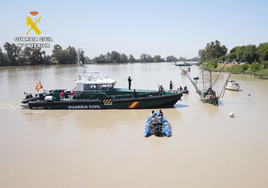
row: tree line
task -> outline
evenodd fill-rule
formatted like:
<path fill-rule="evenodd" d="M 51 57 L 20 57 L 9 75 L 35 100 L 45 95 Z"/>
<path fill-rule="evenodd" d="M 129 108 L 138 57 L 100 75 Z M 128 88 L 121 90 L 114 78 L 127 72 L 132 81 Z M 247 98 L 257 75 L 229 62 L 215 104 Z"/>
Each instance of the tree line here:
<path fill-rule="evenodd" d="M 101 55 L 92 59 L 91 61 L 95 63 L 119 63 L 138 62 L 168 62 L 187 61 L 198 61 L 199 59 L 200 58 L 196 57 L 190 59 L 186 59 L 182 57 L 179 58 L 179 59 L 174 56 L 171 55 L 166 57 L 167 58 L 162 58 L 161 55 L 156 55 L 152 56 L 145 53 L 141 54 L 139 59 L 135 59 L 133 55 L 131 53 L 128 57 L 126 54 L 122 53 L 121 54 L 115 51 L 110 52 L 106 53 L 106 55 L 101 54 Z"/>
<path fill-rule="evenodd" d="M 11 44 L 7 42 L 3 46 L 6 52 L 5 54 L 0 47 L 0 66 L 10 66 L 33 65 L 40 65 L 63 64 L 76 64 L 78 61 L 84 64 L 91 63 L 117 63 L 140 62 L 168 62 L 185 61 L 186 59 L 181 57 L 178 59 L 174 56 L 171 55 L 165 58 L 163 58 L 159 55 L 152 56 L 144 53 L 140 55 L 140 59 L 135 59 L 131 53 L 128 57 L 126 54 L 122 53 L 121 54 L 115 51 L 109 52 L 104 55 L 102 54 L 92 59 L 88 58 L 85 54 L 83 50 L 79 50 L 74 48 L 75 47 L 70 46 L 64 49 L 58 44 L 53 46 L 52 55 L 46 55 L 46 52 L 40 48 L 34 47 L 26 47 L 23 49 L 15 44 Z M 197 57 L 187 60 L 189 61 L 197 61 L 200 59 Z"/>
<path fill-rule="evenodd" d="M 267 61 L 268 59 L 268 42 L 259 44 L 258 46 L 254 45 L 241 46 L 237 46 L 231 49 L 229 53 L 227 53 L 228 49 L 217 40 L 215 42 L 207 43 L 207 44 L 204 48 L 204 49 L 199 50 L 198 54 L 201 59 L 201 63 L 210 59 L 216 59 L 220 61 L 224 61 L 233 62 L 233 61 L 240 62 L 245 62 L 249 64 L 256 63 L 260 63 L 263 61 Z"/>
<path fill-rule="evenodd" d="M 60 45 L 55 45 L 53 50 L 53 54 L 51 55 L 46 55 L 46 52 L 41 49 L 42 48 L 34 47 L 26 47 L 23 49 L 15 44 L 11 44 L 7 42 L 4 44 L 4 48 L 6 52 L 6 53 L 3 52 L 1 48 L 0 49 L 0 66 L 11 66 L 32 65 L 41 65 L 62 64 L 73 64 L 77 63 L 78 59 L 78 55 L 79 53 L 80 61 L 84 63 L 88 60 L 84 56 L 84 52 L 82 51 L 78 51 L 73 47 L 70 46 L 64 50 L 62 48 Z"/>
<path fill-rule="evenodd" d="M 208 68 L 214 69 L 214 70 L 218 69 L 218 63 L 221 62 L 229 63 L 233 62 L 235 64 L 233 69 L 233 73 L 241 73 L 259 75 L 268 75 L 268 42 L 264 43 L 260 43 L 257 47 L 256 45 L 237 46 L 231 49 L 229 53 L 227 53 L 228 49 L 223 45 L 221 45 L 219 41 L 215 40 L 217 41 L 209 43 L 203 49 L 199 50 L 199 55 L 201 59 L 199 62 L 199 64 Z M 232 68 L 228 67 L 223 71 L 230 71 Z"/>

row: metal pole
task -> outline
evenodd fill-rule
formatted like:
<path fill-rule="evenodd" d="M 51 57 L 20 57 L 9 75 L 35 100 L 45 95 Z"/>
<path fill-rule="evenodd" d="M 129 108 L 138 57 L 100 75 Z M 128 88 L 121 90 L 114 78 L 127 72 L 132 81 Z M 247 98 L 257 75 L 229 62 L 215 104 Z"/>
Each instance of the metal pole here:
<path fill-rule="evenodd" d="M 210 87 L 212 87 L 212 75 L 210 70 Z"/>
<path fill-rule="evenodd" d="M 203 83 L 203 92 L 204 90 L 204 71 L 202 71 L 202 75 Z"/>

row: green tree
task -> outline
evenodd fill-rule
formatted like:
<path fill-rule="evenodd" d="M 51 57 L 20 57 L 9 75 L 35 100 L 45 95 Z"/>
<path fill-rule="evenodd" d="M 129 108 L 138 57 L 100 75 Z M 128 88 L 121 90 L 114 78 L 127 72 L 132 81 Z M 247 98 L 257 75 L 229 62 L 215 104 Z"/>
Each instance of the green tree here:
<path fill-rule="evenodd" d="M 128 61 L 129 61 L 127 56 L 123 53 L 120 55 L 120 62 L 124 63 L 128 63 Z"/>
<path fill-rule="evenodd" d="M 64 50 L 62 50 L 61 46 L 57 45 L 54 46 L 53 55 L 51 56 L 55 57 L 59 64 L 74 64 L 78 63 L 78 56 L 77 52 L 75 48 L 70 46 Z M 80 58 L 84 61 L 84 55 L 83 53 L 79 53 Z"/>
<path fill-rule="evenodd" d="M 171 55 L 166 57 L 166 62 L 175 62 L 179 60 L 175 57 Z"/>
<path fill-rule="evenodd" d="M 230 53 L 235 53 L 235 51 L 239 48 L 241 47 L 237 46 L 233 48 L 230 50 Z"/>
<path fill-rule="evenodd" d="M 205 59 L 206 58 L 205 54 L 206 56 L 205 51 L 204 49 L 200 49 L 198 52 L 198 54 L 201 59 Z"/>
<path fill-rule="evenodd" d="M 85 56 L 84 55 L 84 51 L 82 50 L 83 51 L 79 51 L 79 62 L 81 62 L 83 64 L 87 63 L 86 62 Z"/>
<path fill-rule="evenodd" d="M 3 53 L 1 47 L 0 50 L 0 66 L 8 66 L 9 64 L 9 59 L 7 55 L 8 54 Z"/>
<path fill-rule="evenodd" d="M 140 57 L 140 61 L 143 62 L 148 62 L 149 58 L 148 60 L 148 55 L 144 53 L 145 54 L 141 54 Z"/>
<path fill-rule="evenodd" d="M 52 52 L 52 56 L 55 57 L 56 60 L 59 61 L 60 61 L 60 58 L 62 54 L 62 47 L 61 46 L 57 44 L 56 46 L 55 44 Z"/>
<path fill-rule="evenodd" d="M 248 69 L 249 65 L 247 64 L 243 64 L 242 66 L 242 70 L 245 71 Z"/>
<path fill-rule="evenodd" d="M 68 55 L 67 54 L 68 58 L 67 62 L 69 62 L 66 64 L 76 64 L 78 60 L 78 56 L 76 55 L 78 55 L 76 49 L 73 47 L 69 46 L 66 50 Z"/>
<path fill-rule="evenodd" d="M 21 50 L 21 48 L 16 46 L 13 42 L 13 44 L 11 44 L 7 42 L 4 45 L 4 47 L 7 53 L 7 55 L 9 59 L 10 64 L 13 65 L 18 65 L 18 60 L 19 54 Z"/>
<path fill-rule="evenodd" d="M 42 51 L 41 53 L 41 48 L 27 47 L 26 46 L 23 52 L 25 58 L 29 65 L 37 65 L 46 64 L 49 62 L 45 61 L 44 63 L 44 57 L 46 57 L 45 52 L 46 51 Z"/>
<path fill-rule="evenodd" d="M 113 63 L 119 63 L 120 61 L 120 54 L 118 52 L 114 51 L 112 51 L 111 54 L 111 58 L 110 62 Z"/>
<path fill-rule="evenodd" d="M 186 61 L 186 58 L 182 57 L 181 57 L 177 60 L 180 61 Z"/>
<path fill-rule="evenodd" d="M 254 62 L 258 61 L 259 57 L 258 59 L 258 54 L 256 45 L 247 45 L 246 47 L 245 45 L 244 51 L 242 53 L 242 59 L 240 59 L 244 62 L 247 62 L 251 64 L 253 62 Z"/>
<path fill-rule="evenodd" d="M 242 47 L 238 46 L 235 51 L 236 58 L 234 59 L 237 61 L 243 61 L 242 58 L 245 48 L 245 46 L 240 46 Z"/>
<path fill-rule="evenodd" d="M 107 62 L 111 62 L 111 53 L 109 52 L 108 51 L 105 57 L 105 58 Z"/>
<path fill-rule="evenodd" d="M 136 60 L 132 54 L 130 54 L 129 57 L 129 62 L 136 62 Z"/>
<path fill-rule="evenodd" d="M 258 46 L 258 50 L 260 61 L 263 61 L 268 60 L 268 42 L 264 43 L 262 43 Z"/>
<path fill-rule="evenodd" d="M 228 50 L 223 44 L 222 47 L 220 43 L 217 39 L 214 44 L 214 42 L 208 43 L 207 44 L 205 48 L 201 50 L 199 50 L 199 53 L 198 53 L 200 57 L 206 60 L 210 58 L 218 58 L 222 56 L 226 55 L 226 54 Z"/>
<path fill-rule="evenodd" d="M 227 54 L 226 56 L 222 56 L 218 58 L 220 60 L 224 62 L 226 59 Z"/>
<path fill-rule="evenodd" d="M 105 56 L 102 54 L 100 56 L 94 59 L 94 62 L 99 63 L 107 63 Z"/>
<path fill-rule="evenodd" d="M 227 58 L 230 62 L 235 60 L 236 59 L 236 55 L 235 52 L 233 53 L 226 54 L 226 60 Z"/>
<path fill-rule="evenodd" d="M 153 59 L 154 59 L 154 62 L 163 62 L 164 61 L 161 57 L 160 55 L 155 55 Z"/>
<path fill-rule="evenodd" d="M 242 53 L 241 55 L 241 51 L 240 47 L 241 48 L 240 46 L 237 46 L 231 49 L 229 54 L 226 55 L 228 60 L 231 61 L 235 61 L 233 60 L 237 61 L 241 61 Z"/>
<path fill-rule="evenodd" d="M 43 59 L 42 55 L 41 48 L 33 48 L 32 60 L 31 58 L 32 62 L 32 65 L 38 65 L 43 64 Z"/>
<path fill-rule="evenodd" d="M 268 67 L 268 61 L 262 61 L 262 63 L 261 63 L 264 68 L 267 69 Z"/>
<path fill-rule="evenodd" d="M 249 71 L 250 69 L 251 73 L 254 73 L 260 70 L 261 69 L 261 65 L 258 63 L 253 63 L 249 68 Z"/>
<path fill-rule="evenodd" d="M 150 55 L 149 54 L 147 58 L 148 62 L 154 62 L 154 60 L 152 56 Z"/>

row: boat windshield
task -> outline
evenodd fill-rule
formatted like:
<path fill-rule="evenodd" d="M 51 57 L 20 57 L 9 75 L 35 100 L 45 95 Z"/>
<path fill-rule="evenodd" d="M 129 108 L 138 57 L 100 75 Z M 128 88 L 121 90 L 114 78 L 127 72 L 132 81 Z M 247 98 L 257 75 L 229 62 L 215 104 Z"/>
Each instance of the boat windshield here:
<path fill-rule="evenodd" d="M 114 85 L 114 83 L 110 84 L 84 84 L 84 91 L 100 90 L 108 90 L 113 89 Z"/>

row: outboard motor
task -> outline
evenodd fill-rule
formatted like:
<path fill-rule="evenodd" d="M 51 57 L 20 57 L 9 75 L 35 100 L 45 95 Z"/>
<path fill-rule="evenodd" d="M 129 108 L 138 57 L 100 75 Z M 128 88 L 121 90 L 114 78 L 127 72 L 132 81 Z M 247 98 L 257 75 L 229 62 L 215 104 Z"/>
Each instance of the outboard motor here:
<path fill-rule="evenodd" d="M 155 136 L 160 136 L 160 135 L 162 131 L 161 132 L 162 127 L 162 123 L 156 122 L 158 123 L 153 123 L 154 131 Z"/>

